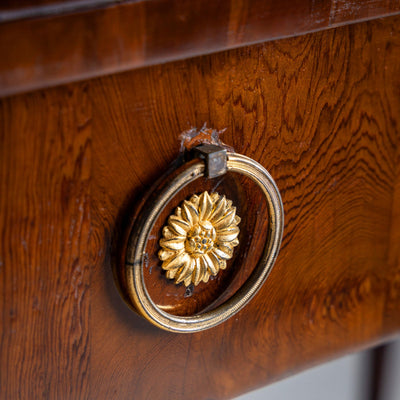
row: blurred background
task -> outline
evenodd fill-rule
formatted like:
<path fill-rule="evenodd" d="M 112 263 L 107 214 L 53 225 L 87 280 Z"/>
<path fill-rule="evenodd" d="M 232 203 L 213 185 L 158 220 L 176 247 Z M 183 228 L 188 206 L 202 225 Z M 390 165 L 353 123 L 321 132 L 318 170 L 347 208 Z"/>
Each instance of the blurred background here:
<path fill-rule="evenodd" d="M 294 376 L 236 398 L 235 400 L 330 400 L 400 400 L 400 340 L 363 352 L 355 353 L 308 370 Z"/>

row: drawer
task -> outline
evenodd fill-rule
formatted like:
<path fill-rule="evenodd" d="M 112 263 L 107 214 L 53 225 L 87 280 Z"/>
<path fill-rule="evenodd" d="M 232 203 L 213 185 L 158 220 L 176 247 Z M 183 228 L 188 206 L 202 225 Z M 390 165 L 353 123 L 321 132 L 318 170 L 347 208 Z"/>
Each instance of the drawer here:
<path fill-rule="evenodd" d="M 400 332 L 400 267 L 399 260 L 400 228 L 399 132 L 400 114 L 400 20 L 397 16 L 124 72 L 7 97 L 0 100 L 1 249 L 0 254 L 1 331 L 1 392 L 3 398 L 97 398 L 138 399 L 229 398 L 325 360 L 387 340 Z M 121 246 L 126 241 L 135 208 L 154 183 L 180 155 L 183 132 L 205 126 L 220 132 L 220 139 L 237 152 L 252 158 L 270 172 L 281 193 L 285 215 L 284 233 L 279 256 L 265 284 L 247 306 L 226 322 L 206 331 L 189 334 L 173 333 L 157 329 L 130 309 L 119 294 L 113 270 L 122 259 Z M 161 287 L 186 314 L 201 312 L 215 296 L 225 292 L 223 279 L 213 282 L 213 289 L 204 289 L 204 297 L 187 297 L 186 288 L 167 281 L 156 259 L 150 272 L 155 294 Z M 234 180 L 221 185 L 222 190 L 241 199 L 241 212 L 256 225 L 260 209 L 258 196 Z M 239 256 L 250 271 L 257 262 L 258 249 L 265 239 L 265 229 L 248 230 L 241 239 L 250 241 L 249 256 Z"/>

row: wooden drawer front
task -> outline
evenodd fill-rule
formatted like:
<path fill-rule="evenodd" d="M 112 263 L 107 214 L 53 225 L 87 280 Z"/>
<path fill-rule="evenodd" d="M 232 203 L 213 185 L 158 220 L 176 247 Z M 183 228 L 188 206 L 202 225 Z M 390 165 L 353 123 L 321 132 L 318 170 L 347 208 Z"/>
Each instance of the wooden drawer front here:
<path fill-rule="evenodd" d="M 0 104 L 1 228 L 0 292 L 3 297 L 1 311 L 1 398 L 181 399 L 186 398 L 228 398 L 340 353 L 361 348 L 400 332 L 399 211 L 400 207 L 399 152 L 400 94 L 400 17 L 394 17 L 139 70 L 3 99 Z M 220 138 L 240 153 L 253 158 L 270 171 L 281 191 L 285 212 L 285 230 L 279 259 L 265 285 L 249 305 L 231 320 L 209 331 L 184 335 L 160 331 L 127 309 L 114 286 L 111 264 L 112 250 L 126 228 L 131 207 L 178 154 L 180 132 L 205 123 L 217 129 L 227 129 Z"/>

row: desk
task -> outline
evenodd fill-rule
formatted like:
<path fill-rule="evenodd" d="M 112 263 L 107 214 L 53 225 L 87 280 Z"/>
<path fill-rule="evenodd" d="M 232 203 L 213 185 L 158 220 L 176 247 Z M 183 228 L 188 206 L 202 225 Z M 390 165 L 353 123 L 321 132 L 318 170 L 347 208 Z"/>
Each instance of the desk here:
<path fill-rule="evenodd" d="M 381 343 L 400 333 L 400 27 L 399 2 L 326 2 L 287 1 L 273 7 L 264 2 L 200 2 L 151 1 L 117 3 L 74 2 L 73 11 L 49 0 L 27 9 L 4 5 L 0 27 L 0 91 L 4 97 L 0 101 L 0 223 L 1 362 L 0 389 L 2 398 L 101 399 L 227 399 L 334 357 Z M 280 254 L 271 275 L 255 298 L 239 314 L 214 329 L 193 334 L 175 334 L 157 329 L 131 311 L 122 300 L 114 284 L 112 269 L 113 251 L 125 232 L 131 210 L 152 183 L 180 153 L 179 133 L 206 124 L 218 130 L 226 129 L 221 137 L 225 143 L 262 164 L 276 180 L 285 208 L 285 229 Z"/>

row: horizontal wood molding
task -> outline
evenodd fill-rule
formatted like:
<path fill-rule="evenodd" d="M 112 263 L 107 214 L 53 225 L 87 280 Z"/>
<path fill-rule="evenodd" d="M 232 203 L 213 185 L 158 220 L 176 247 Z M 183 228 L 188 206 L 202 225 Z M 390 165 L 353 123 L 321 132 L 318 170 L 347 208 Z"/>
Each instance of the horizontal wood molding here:
<path fill-rule="evenodd" d="M 217 1 L 201 0 L 192 1 L 170 0 L 127 1 L 111 6 L 109 1 L 71 1 L 57 2 L 50 0 L 44 0 L 34 4 L 26 0 L 18 7 L 7 1 L 0 10 L 0 96 L 4 96 L 131 69 L 220 51 L 250 44 L 307 33 L 358 21 L 396 14 L 400 12 L 400 0 L 354 0 L 350 1 L 336 0 L 297 0 L 265 1 L 221 0 Z"/>

